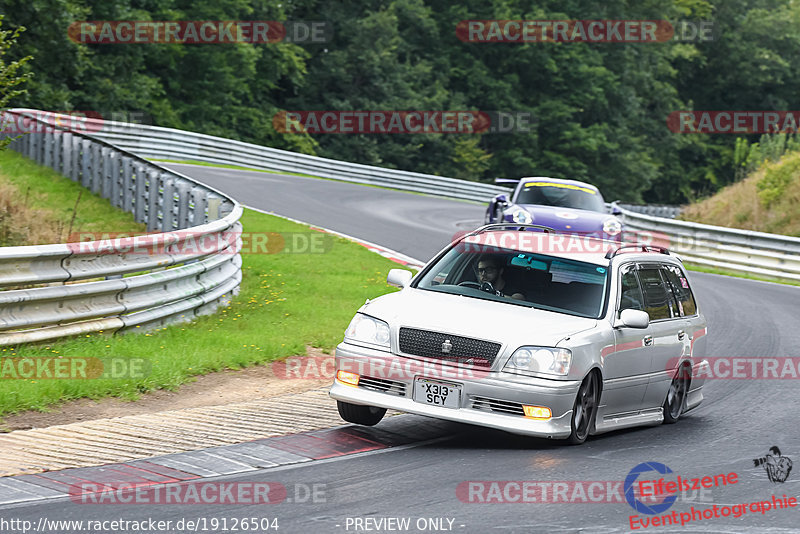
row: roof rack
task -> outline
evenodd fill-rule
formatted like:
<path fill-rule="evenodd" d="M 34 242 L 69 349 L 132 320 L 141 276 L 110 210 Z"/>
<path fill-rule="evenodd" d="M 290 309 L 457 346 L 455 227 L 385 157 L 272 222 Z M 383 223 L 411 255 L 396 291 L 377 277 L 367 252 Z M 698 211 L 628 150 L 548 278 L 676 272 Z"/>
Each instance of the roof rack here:
<path fill-rule="evenodd" d="M 542 230 L 547 233 L 557 233 L 557 231 L 551 227 L 540 225 L 515 223 L 511 222 L 506 222 L 502 223 L 491 223 L 478 228 L 469 233 L 468 236 L 477 235 L 484 232 L 492 230 L 500 230 L 505 229 L 522 230 L 535 229 Z"/>
<path fill-rule="evenodd" d="M 633 244 L 626 244 L 621 246 L 614 250 L 608 250 L 605 256 L 606 259 L 611 259 L 617 255 L 621 250 L 632 248 L 640 249 L 641 252 L 656 252 L 661 254 L 670 255 L 669 250 L 665 247 L 658 246 L 640 243 Z"/>

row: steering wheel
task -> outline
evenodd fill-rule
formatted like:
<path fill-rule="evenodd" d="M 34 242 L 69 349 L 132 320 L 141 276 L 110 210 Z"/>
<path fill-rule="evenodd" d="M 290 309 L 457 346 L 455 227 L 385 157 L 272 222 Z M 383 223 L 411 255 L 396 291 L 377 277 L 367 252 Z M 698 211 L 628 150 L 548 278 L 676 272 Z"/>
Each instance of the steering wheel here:
<path fill-rule="evenodd" d="M 457 285 L 460 286 L 469 287 L 483 291 L 488 293 L 495 294 L 496 292 L 493 286 L 489 281 L 481 283 L 470 281 L 462 281 Z"/>

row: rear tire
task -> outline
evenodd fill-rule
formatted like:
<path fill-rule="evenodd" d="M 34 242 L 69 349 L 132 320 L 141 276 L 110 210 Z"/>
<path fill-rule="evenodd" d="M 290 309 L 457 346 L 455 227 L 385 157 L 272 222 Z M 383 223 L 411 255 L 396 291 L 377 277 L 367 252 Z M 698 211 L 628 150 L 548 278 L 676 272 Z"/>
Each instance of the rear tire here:
<path fill-rule="evenodd" d="M 341 401 L 337 401 L 337 406 L 340 416 L 347 422 L 368 426 L 373 426 L 382 420 L 386 412 L 386 408 L 380 408 L 371 406 L 357 405 Z"/>
<path fill-rule="evenodd" d="M 571 420 L 571 425 L 572 433 L 566 441 L 572 445 L 579 445 L 585 442 L 592 430 L 594 430 L 598 409 L 600 397 L 600 391 L 599 378 L 596 372 L 591 372 L 583 381 L 576 397 Z"/>
<path fill-rule="evenodd" d="M 690 382 L 690 371 L 688 366 L 684 365 L 679 370 L 674 377 L 669 389 L 663 405 L 664 424 L 673 424 L 677 422 L 682 414 L 685 410 L 687 401 Z"/>

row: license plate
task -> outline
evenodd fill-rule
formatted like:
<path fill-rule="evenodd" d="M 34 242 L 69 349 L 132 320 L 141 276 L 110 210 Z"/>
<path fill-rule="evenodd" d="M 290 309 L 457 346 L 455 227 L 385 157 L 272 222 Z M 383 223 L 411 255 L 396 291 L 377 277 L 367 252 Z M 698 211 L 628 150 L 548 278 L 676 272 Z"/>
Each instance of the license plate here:
<path fill-rule="evenodd" d="M 429 379 L 419 378 L 415 380 L 413 397 L 414 401 L 424 404 L 444 407 L 449 408 L 460 408 L 460 403 L 462 386 L 459 384 L 446 383 Z"/>

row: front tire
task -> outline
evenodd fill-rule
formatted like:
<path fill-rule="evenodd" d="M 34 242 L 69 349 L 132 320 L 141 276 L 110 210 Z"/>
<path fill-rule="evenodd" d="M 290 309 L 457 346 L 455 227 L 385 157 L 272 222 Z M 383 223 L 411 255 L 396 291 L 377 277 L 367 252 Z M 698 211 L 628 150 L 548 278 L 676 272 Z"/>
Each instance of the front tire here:
<path fill-rule="evenodd" d="M 595 420 L 597 415 L 600 397 L 600 391 L 599 378 L 596 372 L 591 372 L 584 380 L 581 385 L 575 400 L 571 422 L 572 433 L 567 440 L 568 444 L 579 445 L 585 442 L 595 425 Z"/>
<path fill-rule="evenodd" d="M 343 419 L 348 422 L 368 426 L 373 426 L 380 422 L 386 413 L 386 409 L 371 406 L 357 405 L 341 401 L 337 401 L 338 412 Z"/>
<path fill-rule="evenodd" d="M 690 382 L 690 372 L 688 366 L 682 366 L 674 377 L 669 389 L 663 405 L 664 424 L 673 424 L 677 422 L 682 414 L 685 410 Z"/>

